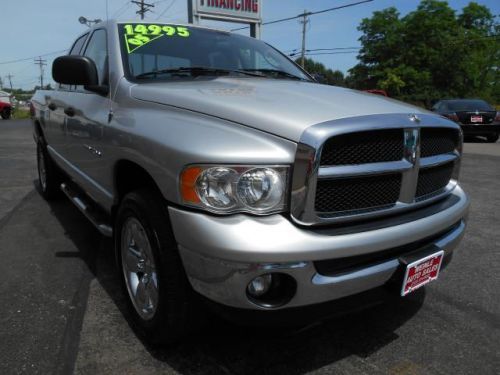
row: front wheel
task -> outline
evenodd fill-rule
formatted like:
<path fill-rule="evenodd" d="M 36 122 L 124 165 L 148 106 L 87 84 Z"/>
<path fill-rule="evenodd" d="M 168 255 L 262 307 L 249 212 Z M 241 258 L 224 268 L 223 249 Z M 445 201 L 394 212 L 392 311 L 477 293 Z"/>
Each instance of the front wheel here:
<path fill-rule="evenodd" d="M 494 135 L 490 135 L 486 137 L 488 142 L 493 143 L 497 142 L 499 138 L 499 134 L 492 134 Z"/>
<path fill-rule="evenodd" d="M 115 225 L 115 249 L 125 291 L 134 323 L 146 340 L 153 344 L 174 342 L 185 335 L 193 322 L 193 312 L 192 291 L 184 271 L 170 225 L 165 203 L 160 194 L 153 189 L 140 189 L 126 195 L 120 204 Z"/>

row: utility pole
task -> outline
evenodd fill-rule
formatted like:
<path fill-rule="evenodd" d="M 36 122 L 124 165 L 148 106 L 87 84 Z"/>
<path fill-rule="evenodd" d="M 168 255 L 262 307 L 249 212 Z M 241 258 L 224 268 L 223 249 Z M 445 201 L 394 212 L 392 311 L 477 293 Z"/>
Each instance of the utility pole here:
<path fill-rule="evenodd" d="M 155 6 L 154 4 L 149 4 L 144 2 L 144 0 L 137 1 L 133 0 L 130 2 L 137 4 L 139 7 L 140 9 L 135 13 L 141 15 L 141 20 L 143 20 L 146 12 L 150 11 L 149 7 L 150 8 L 151 8 Z"/>
<path fill-rule="evenodd" d="M 8 78 L 10 86 L 11 91 L 12 93 L 13 88 L 12 83 L 12 79 L 14 76 L 9 73 L 6 77 Z"/>
<path fill-rule="evenodd" d="M 3 88 L 3 81 L 1 77 L 0 78 L 0 90 L 4 89 Z"/>
<path fill-rule="evenodd" d="M 301 65 L 303 69 L 305 65 L 306 40 L 307 23 L 308 24 L 309 23 L 308 16 L 311 14 L 305 10 L 304 9 L 304 13 L 301 15 L 303 20 L 299 21 L 303 25 L 302 32 L 302 39 L 301 60 Z"/>
<path fill-rule="evenodd" d="M 41 88 L 42 90 L 44 86 L 43 83 L 43 78 L 44 68 L 43 68 L 46 64 L 46 60 L 43 59 L 42 60 L 40 56 L 39 58 L 34 60 L 35 65 L 39 65 L 40 71 L 40 80 Z"/>

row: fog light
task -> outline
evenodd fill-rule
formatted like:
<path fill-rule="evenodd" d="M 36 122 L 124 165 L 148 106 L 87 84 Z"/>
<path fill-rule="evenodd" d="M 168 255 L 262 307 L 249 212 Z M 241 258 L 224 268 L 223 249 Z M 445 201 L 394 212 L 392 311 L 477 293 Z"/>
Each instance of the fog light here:
<path fill-rule="evenodd" d="M 271 274 L 265 274 L 267 275 L 262 275 L 255 278 L 249 283 L 247 288 L 250 295 L 254 297 L 259 297 L 263 295 L 268 292 L 272 284 L 273 279 Z"/>
<path fill-rule="evenodd" d="M 297 288 L 297 284 L 294 278 L 290 275 L 283 273 L 271 273 L 258 276 L 251 280 L 246 289 L 246 293 L 249 300 L 253 303 L 261 307 L 268 308 L 274 308 L 282 306 L 288 303 L 292 299 L 296 292 Z"/>

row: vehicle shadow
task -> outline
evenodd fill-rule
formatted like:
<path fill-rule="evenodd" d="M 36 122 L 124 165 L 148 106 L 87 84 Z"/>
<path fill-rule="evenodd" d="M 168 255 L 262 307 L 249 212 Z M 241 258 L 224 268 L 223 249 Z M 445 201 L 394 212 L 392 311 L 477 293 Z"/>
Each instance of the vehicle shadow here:
<path fill-rule="evenodd" d="M 82 259 L 110 298 L 120 311 L 135 336 L 150 355 L 149 361 L 156 361 L 169 367 L 180 373 L 194 375 L 227 373 L 225 374 L 303 374 L 332 364 L 344 358 L 351 356 L 366 358 L 398 338 L 396 330 L 415 315 L 421 307 L 425 298 L 425 290 L 418 291 L 403 301 L 398 298 L 378 306 L 299 329 L 295 328 L 275 330 L 261 328 L 238 326 L 210 315 L 206 324 L 197 334 L 174 346 L 161 348 L 149 346 L 133 328 L 115 264 L 111 240 L 101 236 L 76 208 L 67 199 L 49 203 L 53 213 L 78 250 L 78 253 L 55 252 L 56 257 L 78 257 Z"/>

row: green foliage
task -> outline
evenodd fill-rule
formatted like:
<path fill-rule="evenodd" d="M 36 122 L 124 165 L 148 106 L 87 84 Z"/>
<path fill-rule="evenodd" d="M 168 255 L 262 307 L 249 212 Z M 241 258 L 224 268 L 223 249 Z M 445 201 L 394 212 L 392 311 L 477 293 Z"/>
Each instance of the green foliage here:
<path fill-rule="evenodd" d="M 5 89 L 4 87 L 4 91 L 6 91 L 10 93 L 15 97 L 17 101 L 25 101 L 30 100 L 32 96 L 33 96 L 35 91 L 33 90 L 13 89 L 12 91 L 9 89 Z"/>
<path fill-rule="evenodd" d="M 31 111 L 21 108 L 16 108 L 12 114 L 12 118 L 15 119 L 28 119 L 31 117 L 30 112 Z"/>
<path fill-rule="evenodd" d="M 333 70 L 325 67 L 322 63 L 314 61 L 314 60 L 309 58 L 305 58 L 304 65 L 305 70 L 312 75 L 317 75 L 321 76 L 324 80 L 326 84 L 340 86 L 345 86 L 345 82 L 344 75 L 341 71 L 337 70 Z M 297 57 L 296 62 L 300 64 L 301 59 Z"/>
<path fill-rule="evenodd" d="M 437 99 L 448 97 L 480 97 L 492 102 L 500 102 L 500 73 L 498 68 L 500 61 L 500 26 L 487 7 L 471 2 L 457 15 L 446 1 L 430 0 L 422 0 L 416 10 L 402 17 L 394 7 L 372 13 L 372 17 L 363 19 L 358 29 L 364 33 L 360 39 L 362 46 L 359 56 L 360 63 L 351 69 L 346 81 L 350 87 L 361 89 L 370 89 L 381 88 L 388 91 L 389 95 L 408 101 L 429 106 Z"/>

